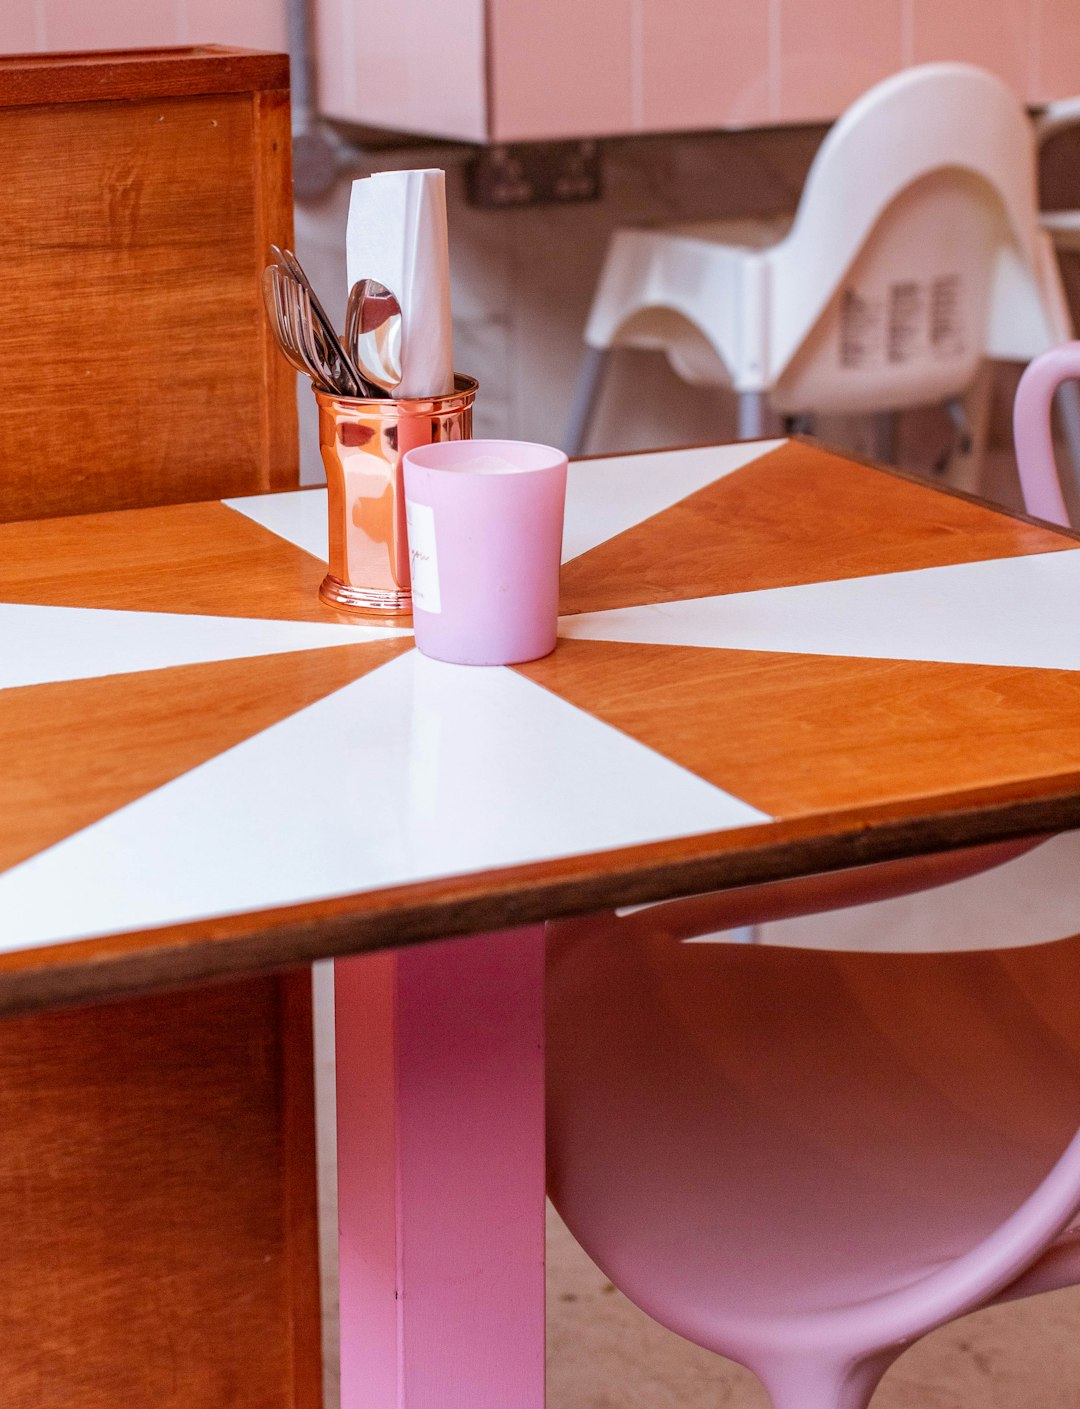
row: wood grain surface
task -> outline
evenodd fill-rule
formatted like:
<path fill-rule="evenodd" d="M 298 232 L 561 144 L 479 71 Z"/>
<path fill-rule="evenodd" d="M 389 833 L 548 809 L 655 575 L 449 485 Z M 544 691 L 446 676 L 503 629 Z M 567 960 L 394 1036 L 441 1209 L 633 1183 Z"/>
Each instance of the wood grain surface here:
<path fill-rule="evenodd" d="M 24 1016 L 0 1024 L 0 1218 L 4 1231 L 0 1326 L 0 1400 L 12 1409 L 112 1409 L 118 1405 L 185 1409 L 317 1409 L 321 1402 L 310 975 L 305 971 L 101 1006 Z M 0 324 L 0 519 L 17 519 L 248 492 L 296 483 L 294 375 L 270 344 L 259 304 L 258 277 L 268 242 L 291 238 L 291 189 L 286 58 L 207 49 L 0 60 L 0 127 L 8 173 L 0 246 L 7 275 Z M 286 681 L 279 657 L 167 672 L 187 711 L 170 710 L 163 680 L 124 677 L 1 692 L 0 866 L 12 863 L 204 758 L 364 669 L 345 649 L 295 663 Z M 174 517 L 165 537 L 142 539 L 124 516 L 0 528 L 7 601 L 50 601 L 43 582 L 124 593 L 126 606 L 223 614 L 288 616 L 290 592 L 302 621 L 322 571 L 316 561 L 217 505 Z M 184 535 L 203 544 L 199 572 L 184 561 Z M 220 583 L 224 564 L 249 584 L 246 593 Z M 43 710 L 56 724 L 43 744 Z"/>
<path fill-rule="evenodd" d="M 197 45 L 150 49 L 126 49 L 79 53 L 34 53 L 0 57 L 0 107 L 115 101 L 148 98 L 152 100 L 181 96 L 285 90 L 289 88 L 289 63 L 287 55 L 214 45 Z"/>
<path fill-rule="evenodd" d="M 565 612 L 584 612 L 934 566 L 1074 547 L 1074 537 L 957 494 L 928 492 L 928 486 L 794 439 L 664 511 L 661 532 L 650 518 L 563 566 L 560 608 Z"/>
<path fill-rule="evenodd" d="M 219 502 L 142 509 L 137 520 L 123 512 L 94 514 L 0 525 L 0 599 L 10 602 L 120 610 L 155 611 L 329 623 L 346 619 L 321 604 L 316 595 L 327 565 Z"/>
<path fill-rule="evenodd" d="M 517 669 L 523 674 L 660 753 L 773 816 L 787 818 L 902 800 L 960 793 L 965 789 L 1075 772 L 1080 753 L 1080 674 L 1074 671 L 651 645 L 566 639 L 554 655 Z"/>
<path fill-rule="evenodd" d="M 298 652 L 18 688 L 0 691 L 0 755 L 6 762 L 0 777 L 0 870 L 17 863 L 363 675 L 412 646 L 407 638 L 378 643 Z M 50 719 L 49 731 L 42 736 L 41 718 Z"/>
<path fill-rule="evenodd" d="M 0 1295 L 0 1380 L 8 1409 L 114 1409 L 118 1404 L 166 1409 L 318 1409 L 320 1380 L 313 1186 L 313 1142 L 307 976 L 258 980 L 0 1023 L 0 1211 L 3 1222 L 3 1289 Z"/>
<path fill-rule="evenodd" d="M 207 50 L 189 63 L 145 50 L 138 62 L 85 60 L 86 83 L 101 82 L 100 95 L 77 102 L 65 96 L 82 62 L 72 55 L 59 64 L 24 60 L 7 70 L 15 105 L 5 105 L 0 69 L 0 140 L 7 155 L 4 218 L 0 246 L 7 277 L 0 326 L 5 355 L 0 362 L 0 520 L 251 493 L 297 482 L 295 375 L 269 339 L 258 285 L 269 242 L 292 242 L 288 88 L 266 89 L 267 65 L 255 60 L 248 89 L 238 87 L 245 59 Z M 152 88 L 154 74 L 163 77 L 163 91 Z M 31 74 L 35 101 L 25 104 Z"/>

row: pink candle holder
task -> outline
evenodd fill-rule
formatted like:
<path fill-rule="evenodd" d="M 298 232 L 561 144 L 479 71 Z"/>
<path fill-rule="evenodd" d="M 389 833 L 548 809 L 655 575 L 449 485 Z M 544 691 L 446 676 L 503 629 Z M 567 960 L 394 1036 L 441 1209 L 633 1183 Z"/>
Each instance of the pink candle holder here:
<path fill-rule="evenodd" d="M 418 649 L 434 658 L 459 664 L 508 665 L 548 655 L 556 645 L 559 577 L 568 457 L 553 447 L 517 441 L 475 440 L 430 445 L 408 451 L 403 461 L 414 627 Z"/>

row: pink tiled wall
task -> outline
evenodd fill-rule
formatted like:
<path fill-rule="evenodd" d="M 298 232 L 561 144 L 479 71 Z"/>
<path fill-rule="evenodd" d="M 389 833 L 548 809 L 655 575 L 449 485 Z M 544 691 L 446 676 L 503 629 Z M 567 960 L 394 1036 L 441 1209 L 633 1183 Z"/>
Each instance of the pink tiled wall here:
<path fill-rule="evenodd" d="M 0 53 L 144 47 L 197 43 L 217 43 L 279 51 L 286 47 L 286 26 L 283 0 L 185 0 L 7 0 L 0 4 Z"/>
<path fill-rule="evenodd" d="M 906 0 L 830 0 L 826 3 L 810 3 L 806 0 L 777 0 L 773 33 L 776 98 L 772 116 L 782 121 L 819 121 L 834 118 L 867 88 L 902 67 Z"/>
<path fill-rule="evenodd" d="M 1033 97 L 1037 86 L 1036 15 L 1032 0 L 995 0 L 991 10 L 984 0 L 910 0 L 912 8 L 912 62 L 922 63 L 934 60 L 965 60 L 995 72 L 1023 95 Z M 1074 81 L 1080 88 L 1080 74 L 1074 74 Z"/>
<path fill-rule="evenodd" d="M 998 72 L 1031 103 L 1080 91 L 1080 0 L 706 0 L 395 0 L 316 0 L 325 33 L 352 33 L 351 42 L 324 45 L 323 107 L 332 116 L 430 134 L 508 141 L 830 120 L 871 84 L 904 66 L 936 59 L 963 59 Z M 404 11 L 436 17 L 459 37 L 469 28 L 476 48 L 469 71 L 486 73 L 487 126 L 483 134 L 464 129 L 446 83 L 427 89 L 420 120 L 394 92 L 360 81 L 364 35 L 381 35 Z M 478 6 L 486 10 L 486 29 L 473 23 Z"/>

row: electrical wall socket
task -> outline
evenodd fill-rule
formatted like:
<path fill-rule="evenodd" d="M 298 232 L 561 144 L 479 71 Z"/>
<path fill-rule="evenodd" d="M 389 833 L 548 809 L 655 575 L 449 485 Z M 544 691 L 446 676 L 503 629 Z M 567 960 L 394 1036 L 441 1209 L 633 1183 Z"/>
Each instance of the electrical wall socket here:
<path fill-rule="evenodd" d="M 588 141 L 496 145 L 482 149 L 468 165 L 467 193 L 470 204 L 483 208 L 502 208 L 600 199 L 601 192 L 601 164 L 599 143 Z"/>

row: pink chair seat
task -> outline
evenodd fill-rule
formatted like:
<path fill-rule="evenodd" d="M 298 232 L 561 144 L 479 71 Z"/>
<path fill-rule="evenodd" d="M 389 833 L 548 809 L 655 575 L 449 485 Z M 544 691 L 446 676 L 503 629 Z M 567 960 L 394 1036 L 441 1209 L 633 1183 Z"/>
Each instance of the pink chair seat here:
<path fill-rule="evenodd" d="M 1080 1203 L 1080 939 L 1015 951 L 920 955 L 835 954 L 746 946 L 682 943 L 653 913 L 648 934 L 641 916 L 551 925 L 548 1016 L 549 1188 L 573 1234 L 616 1285 L 656 1319 L 688 1338 L 748 1365 L 766 1382 L 779 1409 L 828 1409 L 865 1404 L 879 1375 L 906 1343 L 945 1320 L 992 1299 L 1064 1284 L 1080 1271 L 1080 1236 L 1057 1240 Z"/>

